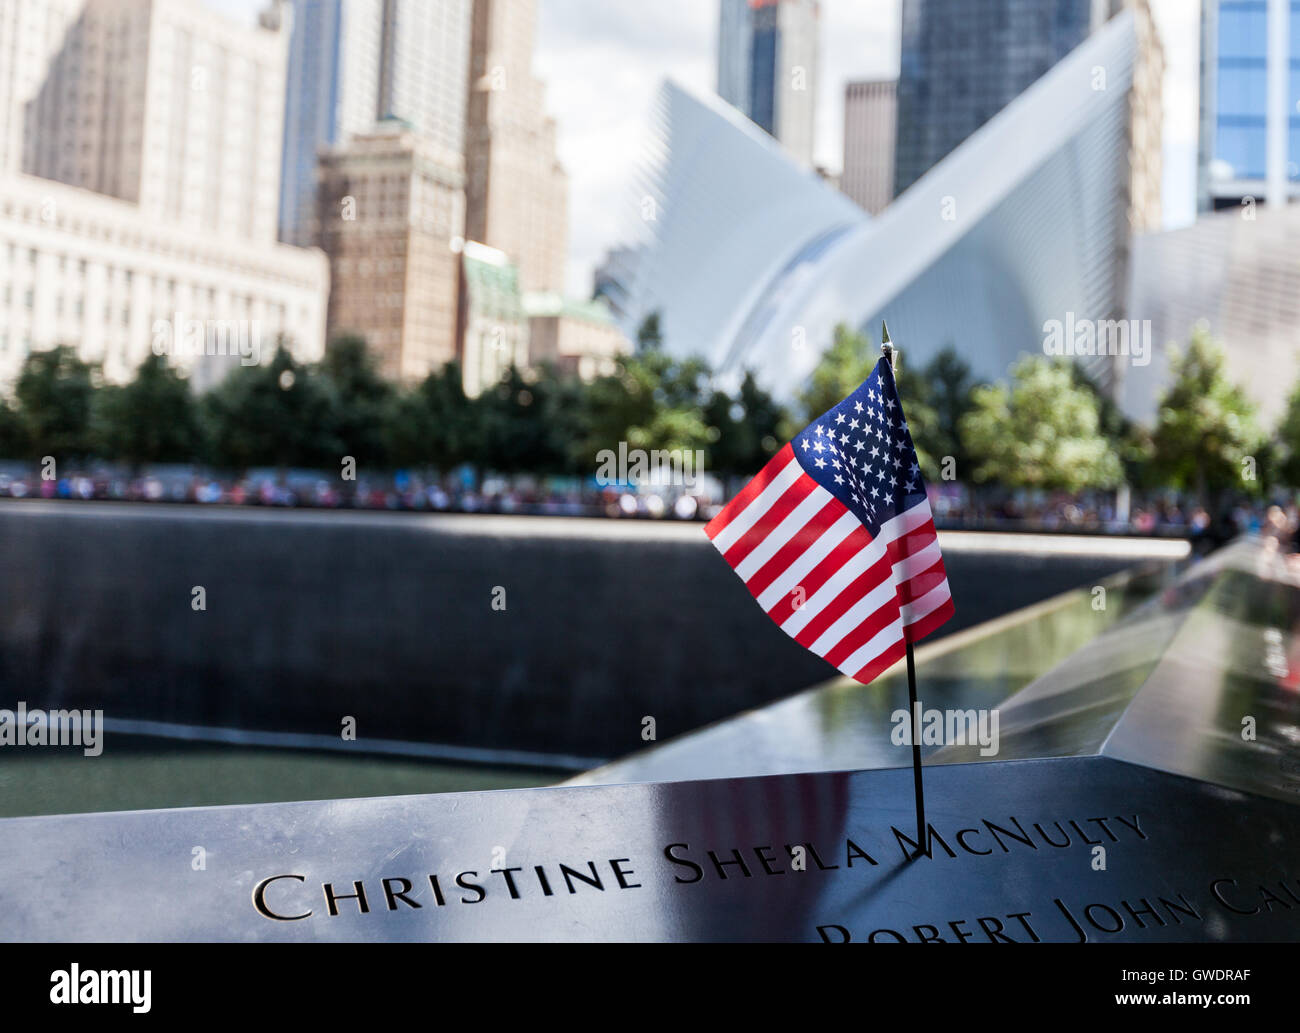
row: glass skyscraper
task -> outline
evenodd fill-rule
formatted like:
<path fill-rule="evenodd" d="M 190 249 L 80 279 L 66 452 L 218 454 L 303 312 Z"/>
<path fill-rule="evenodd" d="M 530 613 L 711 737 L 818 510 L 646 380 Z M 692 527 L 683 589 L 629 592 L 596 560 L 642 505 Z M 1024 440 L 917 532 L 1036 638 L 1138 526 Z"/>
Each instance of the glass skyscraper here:
<path fill-rule="evenodd" d="M 894 191 L 900 194 L 1081 43 L 1118 3 L 1092 0 L 903 0 Z"/>
<path fill-rule="evenodd" d="M 722 0 L 720 7 L 717 93 L 784 145 L 799 161 L 810 165 L 813 157 L 817 67 L 819 60 L 819 5 L 817 0 Z"/>
<path fill-rule="evenodd" d="M 286 91 L 279 229 L 281 241 L 302 246 L 318 244 L 317 165 L 320 152 L 373 129 L 380 118 L 400 119 L 421 136 L 459 154 L 463 149 L 467 99 L 471 0 L 294 0 Z"/>
<path fill-rule="evenodd" d="M 1300 0 L 1204 0 L 1202 13 L 1201 118 L 1199 165 L 1199 202 L 1202 210 L 1237 206 L 1249 197 L 1262 201 L 1273 199 L 1270 183 L 1270 136 L 1276 149 L 1273 172 L 1280 198 L 1300 197 Z"/>
<path fill-rule="evenodd" d="M 318 243 L 316 200 L 317 163 L 320 150 L 340 144 L 348 135 L 371 129 L 377 116 L 381 57 L 383 0 L 294 0 L 286 88 L 279 226 L 280 240 L 302 247 Z"/>

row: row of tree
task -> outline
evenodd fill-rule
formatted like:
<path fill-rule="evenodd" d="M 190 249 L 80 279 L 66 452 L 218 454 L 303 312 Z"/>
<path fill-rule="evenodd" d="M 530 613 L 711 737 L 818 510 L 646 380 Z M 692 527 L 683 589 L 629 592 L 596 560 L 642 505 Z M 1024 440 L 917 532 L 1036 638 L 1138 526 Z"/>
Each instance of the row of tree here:
<path fill-rule="evenodd" d="M 598 452 L 625 440 L 630 448 L 704 450 L 708 468 L 722 474 L 751 475 L 806 423 L 834 405 L 867 377 L 880 355 L 867 336 L 841 327 L 792 407 L 782 407 L 747 373 L 735 394 L 719 389 L 703 361 L 669 357 L 651 326 L 615 373 L 585 384 L 549 370 L 510 371 L 502 383 L 475 399 L 467 398 L 455 363 L 406 389 L 379 377 L 360 338 L 333 341 L 320 364 L 300 364 L 281 346 L 266 365 L 236 368 L 214 389 L 196 398 L 184 377 L 161 357 L 148 356 L 127 385 L 102 385 L 97 370 L 66 347 L 29 355 L 10 401 L 0 400 L 0 458 L 97 458 L 131 464 L 197 462 L 232 472 L 254 467 L 336 467 L 344 455 L 373 470 L 424 467 L 447 470 L 465 463 L 503 473 L 589 474 Z M 1226 377 L 1223 350 L 1199 332 L 1171 361 L 1171 381 L 1152 429 L 1133 424 L 1090 382 L 1077 364 L 1035 355 L 1017 363 L 1008 383 L 976 384 L 966 363 L 949 347 L 921 368 L 902 363 L 898 383 L 924 471 L 929 479 L 1066 491 L 1119 486 L 1182 489 L 1207 500 L 1228 489 L 1260 494 L 1279 484 L 1300 488 L 1300 389 L 1272 438 L 1261 430 L 1250 402 Z"/>
<path fill-rule="evenodd" d="M 652 346 L 622 362 L 617 372 L 587 384 L 545 368 L 528 372 L 512 369 L 500 384 L 473 400 L 465 395 L 460 368 L 453 362 L 414 386 L 401 388 L 379 376 L 362 339 L 351 337 L 332 341 L 321 363 L 300 364 L 281 346 L 266 365 L 238 366 L 213 389 L 197 397 L 183 375 L 162 357 L 149 355 L 126 385 L 103 384 L 98 370 L 66 346 L 31 354 L 25 361 L 10 401 L 0 398 L 0 459 L 114 460 L 135 467 L 158 463 L 198 463 L 234 473 L 253 467 L 338 467 L 343 455 L 372 470 L 426 467 L 446 471 L 465 463 L 502 473 L 590 474 L 598 452 L 626 440 L 632 448 L 704 449 L 715 471 L 754 472 L 780 447 L 776 437 L 783 412 L 749 375 L 734 396 L 713 386 L 709 369 L 697 360 L 678 361 Z"/>
<path fill-rule="evenodd" d="M 972 379 L 969 366 L 949 347 L 917 370 L 903 361 L 897 380 L 925 476 L 1015 488 L 1070 491 L 1114 488 L 1124 483 L 1141 490 L 1176 489 L 1209 503 L 1225 492 L 1263 495 L 1281 486 L 1300 488 L 1300 384 L 1291 398 L 1284 417 L 1272 437 L 1260 426 L 1254 405 L 1228 377 L 1223 349 L 1198 329 L 1185 349 L 1170 352 L 1169 385 L 1159 402 L 1155 425 L 1149 428 L 1130 421 L 1074 361 L 1029 355 L 1013 366 L 1008 383 L 980 384 Z M 799 398 L 803 415 L 823 412 L 864 379 L 879 354 L 865 336 L 842 327 Z"/>

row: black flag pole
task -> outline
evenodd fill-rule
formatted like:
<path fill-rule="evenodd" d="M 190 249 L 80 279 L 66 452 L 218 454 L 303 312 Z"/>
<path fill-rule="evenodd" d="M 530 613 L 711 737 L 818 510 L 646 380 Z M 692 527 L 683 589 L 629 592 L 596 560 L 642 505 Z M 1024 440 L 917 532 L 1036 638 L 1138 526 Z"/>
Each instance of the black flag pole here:
<path fill-rule="evenodd" d="M 916 806 L 919 854 L 929 856 L 924 807 L 919 717 L 913 648 L 910 640 L 905 639 L 906 664 L 909 695 L 909 710 L 911 721 L 911 736 L 915 802 Z M 890 362 L 891 370 L 897 374 L 898 352 L 892 343 L 885 323 L 882 319 L 881 349 Z"/>

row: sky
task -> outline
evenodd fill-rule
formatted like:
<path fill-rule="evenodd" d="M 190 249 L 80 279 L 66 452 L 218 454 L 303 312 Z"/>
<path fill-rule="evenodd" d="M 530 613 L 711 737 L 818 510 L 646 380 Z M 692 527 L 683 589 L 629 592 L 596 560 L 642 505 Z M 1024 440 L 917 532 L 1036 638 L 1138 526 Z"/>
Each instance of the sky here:
<path fill-rule="evenodd" d="M 638 166 L 641 136 L 659 84 L 668 76 L 694 89 L 710 91 L 715 87 L 717 0 L 538 0 L 539 16 L 534 68 L 546 85 L 548 109 L 557 119 L 559 156 L 570 177 L 570 231 L 567 287 L 570 294 L 589 295 L 592 269 L 618 237 L 624 222 L 617 215 L 626 201 L 626 184 Z M 898 71 L 899 0 L 823 0 L 815 161 L 833 171 L 841 169 L 844 83 L 852 79 L 893 77 Z M 1165 49 L 1163 214 L 1166 229 L 1189 224 L 1195 216 L 1199 1 L 1195 0 L 1150 0 Z M 249 21 L 266 0 L 202 0 L 210 7 Z"/>

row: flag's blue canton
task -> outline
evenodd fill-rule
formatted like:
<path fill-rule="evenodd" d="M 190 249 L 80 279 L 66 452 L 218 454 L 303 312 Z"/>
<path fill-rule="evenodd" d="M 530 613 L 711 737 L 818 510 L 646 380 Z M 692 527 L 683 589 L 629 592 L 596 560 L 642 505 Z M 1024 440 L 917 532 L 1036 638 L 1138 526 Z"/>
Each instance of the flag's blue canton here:
<path fill-rule="evenodd" d="M 882 523 L 919 502 L 926 495 L 918 463 L 888 360 L 881 359 L 870 377 L 847 398 L 809 425 L 791 443 L 802 469 L 855 513 L 875 538 Z"/>

